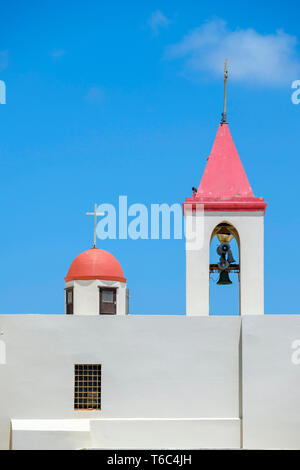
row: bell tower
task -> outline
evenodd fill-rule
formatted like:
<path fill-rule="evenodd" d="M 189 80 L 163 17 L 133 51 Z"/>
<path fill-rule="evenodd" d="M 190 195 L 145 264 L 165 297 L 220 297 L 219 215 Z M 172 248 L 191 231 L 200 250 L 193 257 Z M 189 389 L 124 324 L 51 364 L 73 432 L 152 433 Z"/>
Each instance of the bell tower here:
<path fill-rule="evenodd" d="M 212 272 L 219 272 L 219 289 L 227 289 L 226 285 L 230 283 L 230 272 L 238 272 L 239 286 L 239 307 L 240 315 L 264 315 L 264 217 L 267 205 L 262 197 L 255 197 L 250 185 L 232 138 L 226 118 L 226 97 L 227 65 L 226 63 L 225 77 L 224 111 L 210 155 L 198 190 L 193 188 L 194 193 L 192 197 L 188 197 L 183 205 L 185 218 L 186 234 L 186 312 L 187 316 L 206 316 L 210 315 L 209 306 L 209 279 Z M 214 236 L 218 237 L 219 243 L 218 250 L 219 264 L 212 264 L 210 260 L 210 245 Z M 240 253 L 236 261 L 231 252 L 230 242 L 235 239 Z M 193 231 L 201 242 L 193 245 L 189 240 L 193 239 Z"/>

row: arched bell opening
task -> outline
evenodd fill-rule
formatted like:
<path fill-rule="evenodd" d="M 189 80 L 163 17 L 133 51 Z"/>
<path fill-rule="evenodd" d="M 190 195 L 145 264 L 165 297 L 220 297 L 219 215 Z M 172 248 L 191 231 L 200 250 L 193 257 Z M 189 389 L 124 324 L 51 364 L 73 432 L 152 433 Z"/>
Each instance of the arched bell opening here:
<path fill-rule="evenodd" d="M 233 225 L 225 221 L 216 226 L 212 233 L 210 243 L 210 263 L 209 267 L 210 279 L 210 315 L 215 316 L 227 315 L 228 316 L 235 316 L 240 315 L 240 238 L 237 230 Z"/>

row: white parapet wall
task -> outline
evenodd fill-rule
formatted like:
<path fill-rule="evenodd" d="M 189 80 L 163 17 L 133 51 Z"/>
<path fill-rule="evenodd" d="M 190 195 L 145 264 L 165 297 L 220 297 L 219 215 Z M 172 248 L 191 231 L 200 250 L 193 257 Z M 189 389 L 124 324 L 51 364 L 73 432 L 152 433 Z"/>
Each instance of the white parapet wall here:
<path fill-rule="evenodd" d="M 70 450 L 93 449 L 182 449 L 217 448 L 240 448 L 240 419 L 232 419 L 133 419 L 111 419 L 91 419 L 91 420 L 82 419 L 62 420 L 12 420 L 12 428 L 11 444 L 12 450 Z"/>
<path fill-rule="evenodd" d="M 236 449 L 240 448 L 241 426 L 240 419 L 177 419 L 129 419 L 91 420 L 91 436 L 93 448 L 120 449 L 217 449 L 229 448 Z"/>
<path fill-rule="evenodd" d="M 105 317 L 17 315 L 0 315 L 1 337 L 6 345 L 6 365 L 0 365 L 0 447 L 7 450 L 12 442 L 15 448 L 31 447 L 32 439 L 40 433 L 45 442 L 51 432 L 48 428 L 49 420 L 91 420 L 93 441 L 91 445 L 95 447 L 143 447 L 147 441 L 150 447 L 175 447 L 180 444 L 186 448 L 205 447 L 240 447 L 240 403 L 239 362 L 240 318 L 200 318 L 173 316 L 121 316 Z M 102 364 L 102 411 L 74 411 L 74 364 Z M 61 436 L 68 448 L 87 447 L 86 437 L 78 440 L 79 432 L 65 429 Z M 42 431 L 34 430 L 28 420 L 39 421 Z M 60 424 L 56 422 L 57 429 L 53 428 L 50 446 L 54 443 Z M 10 431 L 12 419 L 13 423 L 12 437 Z"/>
<path fill-rule="evenodd" d="M 243 447 L 250 449 L 300 449 L 300 316 L 284 315 L 285 316 L 268 315 L 261 317 L 245 317 L 242 324 L 243 390 Z"/>
<path fill-rule="evenodd" d="M 249 449 L 300 449 L 300 408 L 299 401 L 300 379 L 300 316 L 273 316 L 217 317 L 134 316 L 106 317 L 1 315 L 0 320 L 1 340 L 5 346 L 6 358 L 0 365 L 0 447 L 17 449 L 140 448 L 238 448 L 242 446 Z M 74 411 L 74 364 L 102 364 L 102 411 Z"/>
<path fill-rule="evenodd" d="M 12 450 L 77 450 L 91 447 L 92 442 L 90 430 L 90 420 L 81 419 L 57 420 L 51 420 L 12 420 L 11 425 L 11 446 Z"/>

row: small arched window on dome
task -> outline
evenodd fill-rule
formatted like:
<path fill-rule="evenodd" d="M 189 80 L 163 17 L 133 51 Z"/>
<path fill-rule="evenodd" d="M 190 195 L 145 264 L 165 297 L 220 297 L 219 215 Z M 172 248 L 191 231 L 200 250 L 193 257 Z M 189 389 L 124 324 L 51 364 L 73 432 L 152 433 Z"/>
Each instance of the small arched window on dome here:
<path fill-rule="evenodd" d="M 71 287 L 65 289 L 66 301 L 66 314 L 69 315 L 73 315 L 74 294 L 73 287 Z"/>

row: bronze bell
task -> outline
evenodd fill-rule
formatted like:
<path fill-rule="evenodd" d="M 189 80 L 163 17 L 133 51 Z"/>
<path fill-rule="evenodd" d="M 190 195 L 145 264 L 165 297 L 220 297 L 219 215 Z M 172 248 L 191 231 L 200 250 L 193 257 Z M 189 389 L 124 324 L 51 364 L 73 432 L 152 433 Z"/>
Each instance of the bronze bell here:
<path fill-rule="evenodd" d="M 231 285 L 232 283 L 232 282 L 229 277 L 229 275 L 227 271 L 223 271 L 220 273 L 219 282 L 218 280 L 217 285 Z"/>

